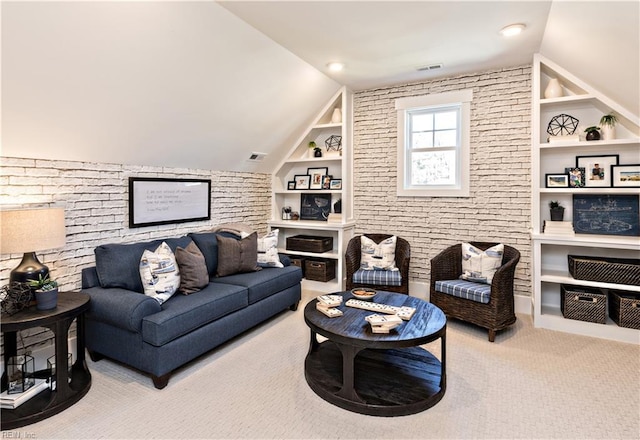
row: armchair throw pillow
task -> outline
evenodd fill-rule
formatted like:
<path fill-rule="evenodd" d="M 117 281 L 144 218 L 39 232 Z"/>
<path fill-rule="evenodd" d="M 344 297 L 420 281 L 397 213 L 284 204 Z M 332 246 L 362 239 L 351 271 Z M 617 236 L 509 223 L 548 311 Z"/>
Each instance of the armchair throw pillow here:
<path fill-rule="evenodd" d="M 360 239 L 361 241 L 361 252 L 360 269 L 369 270 L 398 270 L 395 261 L 395 255 L 397 238 L 395 235 L 383 240 L 377 244 L 371 239 L 363 235 Z"/>
<path fill-rule="evenodd" d="M 460 278 L 468 281 L 491 284 L 494 275 L 498 268 L 502 265 L 502 261 L 504 252 L 504 244 L 498 244 L 483 251 L 469 243 L 462 243 L 462 274 Z"/>
<path fill-rule="evenodd" d="M 142 282 L 145 295 L 152 297 L 161 304 L 171 297 L 177 290 L 180 285 L 180 274 L 174 255 L 169 246 L 166 242 L 162 242 L 155 251 L 145 250 L 142 255 L 139 266 L 140 276 Z"/>

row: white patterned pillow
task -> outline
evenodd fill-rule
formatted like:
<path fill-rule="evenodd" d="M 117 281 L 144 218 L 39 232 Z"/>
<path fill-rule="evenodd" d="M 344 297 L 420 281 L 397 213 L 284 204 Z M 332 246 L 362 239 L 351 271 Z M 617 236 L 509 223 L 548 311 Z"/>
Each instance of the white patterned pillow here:
<path fill-rule="evenodd" d="M 258 247 L 257 261 L 259 267 L 277 267 L 281 268 L 284 267 L 279 258 L 277 247 L 279 230 L 275 228 L 263 237 L 258 238 L 257 249 Z"/>
<path fill-rule="evenodd" d="M 397 237 L 393 236 L 383 240 L 378 244 L 369 238 L 363 235 L 361 238 L 361 263 L 360 268 L 366 270 L 397 270 L 395 263 L 395 254 Z"/>
<path fill-rule="evenodd" d="M 502 263 L 504 248 L 504 244 L 498 244 L 483 251 L 469 243 L 462 243 L 462 269 L 463 273 L 460 278 L 470 281 L 491 284 L 493 277 L 495 273 Z"/>
<path fill-rule="evenodd" d="M 169 246 L 164 242 L 153 252 L 146 249 L 141 258 L 139 267 L 140 275 L 144 290 L 145 295 L 152 297 L 161 304 L 171 297 L 180 287 L 180 275 L 178 267 L 175 257 Z"/>

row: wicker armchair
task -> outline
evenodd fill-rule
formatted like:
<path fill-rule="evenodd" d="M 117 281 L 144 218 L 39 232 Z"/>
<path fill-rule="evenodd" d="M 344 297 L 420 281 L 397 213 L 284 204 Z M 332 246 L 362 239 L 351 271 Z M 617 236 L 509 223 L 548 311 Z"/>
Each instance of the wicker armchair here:
<path fill-rule="evenodd" d="M 460 243 L 446 249 L 431 260 L 430 295 L 430 302 L 443 310 L 447 317 L 459 319 L 487 329 L 489 342 L 495 341 L 496 331 L 504 329 L 516 321 L 514 309 L 514 297 L 513 290 L 515 269 L 520 257 L 519 251 L 510 246 L 504 245 L 503 264 L 497 271 L 492 279 L 489 303 L 485 304 L 468 299 L 457 297 L 437 291 L 435 287 L 436 281 L 458 279 L 462 273 L 462 247 Z M 485 250 L 497 244 L 485 242 L 469 242 L 480 249 Z"/>
<path fill-rule="evenodd" d="M 410 259 L 410 244 L 404 239 L 398 236 L 396 243 L 395 261 L 401 276 L 401 285 L 397 286 L 387 285 L 361 284 L 353 282 L 353 274 L 360 268 L 361 248 L 360 236 L 355 236 L 348 243 L 345 255 L 346 275 L 346 289 L 350 290 L 357 287 L 367 287 L 387 291 L 408 294 L 409 292 L 408 278 Z M 363 234 L 376 243 L 393 236 L 391 234 Z"/>

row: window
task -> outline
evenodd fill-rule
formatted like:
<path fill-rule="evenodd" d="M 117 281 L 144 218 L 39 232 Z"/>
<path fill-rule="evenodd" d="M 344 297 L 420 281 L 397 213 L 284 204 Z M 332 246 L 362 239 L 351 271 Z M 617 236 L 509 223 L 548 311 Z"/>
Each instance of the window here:
<path fill-rule="evenodd" d="M 396 104 L 398 115 L 398 174 L 397 191 L 399 196 L 443 196 L 464 197 L 469 195 L 469 143 L 471 90 L 397 99 Z"/>

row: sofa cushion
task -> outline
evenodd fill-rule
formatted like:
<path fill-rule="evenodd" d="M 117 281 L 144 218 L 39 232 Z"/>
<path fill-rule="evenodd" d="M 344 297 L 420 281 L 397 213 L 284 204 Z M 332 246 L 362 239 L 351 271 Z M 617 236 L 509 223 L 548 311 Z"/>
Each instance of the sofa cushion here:
<path fill-rule="evenodd" d="M 192 241 L 186 248 L 177 247 L 175 256 L 180 272 L 180 283 L 179 292 L 186 295 L 197 292 L 208 285 L 209 281 L 209 276 L 207 270 L 205 259 L 203 255 L 196 244 Z"/>
<path fill-rule="evenodd" d="M 218 266 L 216 272 L 217 277 L 222 277 L 233 274 L 251 272 L 257 270 L 257 233 L 254 232 L 248 236 L 239 240 L 219 235 L 217 238 L 218 242 Z"/>
<path fill-rule="evenodd" d="M 107 244 L 96 247 L 94 251 L 96 263 L 96 269 L 101 287 L 116 287 L 143 293 L 144 291 L 140 277 L 139 270 L 139 265 L 142 255 L 145 250 L 154 250 L 161 244 L 163 240 L 152 240 L 154 241 L 126 244 Z M 171 238 L 164 240 L 174 252 L 178 246 L 185 248 L 192 239 L 185 236 L 178 238 Z"/>
<path fill-rule="evenodd" d="M 283 268 L 264 268 L 260 271 L 256 272 L 230 275 L 212 280 L 212 284 L 219 283 L 231 284 L 246 287 L 248 290 L 248 298 L 249 304 L 252 304 L 281 291 L 300 283 L 302 279 L 302 272 L 299 267 L 291 265 Z"/>
<path fill-rule="evenodd" d="M 395 236 L 390 237 L 383 240 L 379 243 L 376 243 L 371 239 L 363 235 L 360 237 L 361 243 L 361 262 L 360 269 L 369 270 L 392 270 L 396 269 L 395 257 L 397 237 Z"/>
<path fill-rule="evenodd" d="M 494 275 L 498 268 L 501 266 L 504 252 L 504 244 L 498 244 L 483 251 L 469 243 L 462 243 L 462 274 L 459 278 L 469 281 L 491 284 Z"/>
<path fill-rule="evenodd" d="M 400 272 L 398 269 L 394 270 L 370 270 L 360 269 L 353 273 L 352 279 L 353 283 L 360 284 L 395 286 L 402 286 L 402 277 Z"/>
<path fill-rule="evenodd" d="M 155 346 L 161 346 L 179 337 L 248 305 L 248 290 L 241 286 L 220 283 L 210 284 L 195 295 L 175 295 L 162 305 L 162 311 L 144 318 L 142 324 L 142 336 L 144 341 Z"/>
<path fill-rule="evenodd" d="M 443 280 L 435 282 L 435 290 L 442 293 L 486 304 L 490 301 L 491 286 L 487 284 L 456 279 L 454 280 Z"/>

